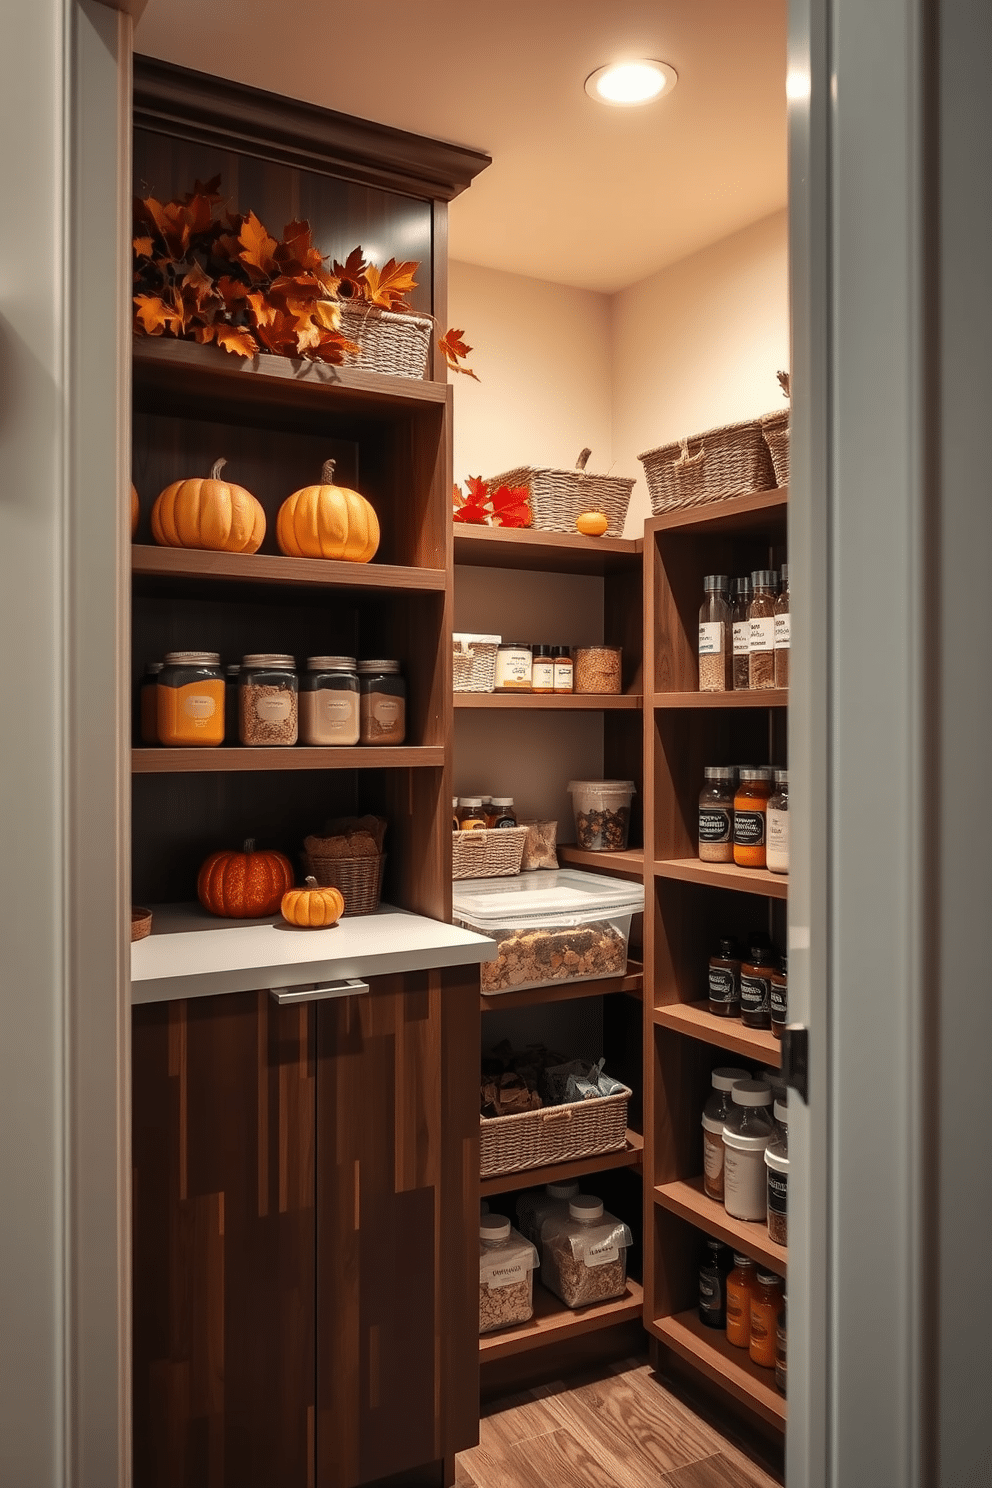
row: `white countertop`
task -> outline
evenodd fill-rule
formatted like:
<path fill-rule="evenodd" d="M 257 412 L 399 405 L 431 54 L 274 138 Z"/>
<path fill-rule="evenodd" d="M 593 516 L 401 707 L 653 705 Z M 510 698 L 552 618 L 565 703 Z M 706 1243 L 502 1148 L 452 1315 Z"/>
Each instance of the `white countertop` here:
<path fill-rule="evenodd" d="M 303 929 L 290 926 L 278 916 L 252 921 L 218 919 L 195 904 L 154 905 L 152 935 L 131 945 L 132 1003 L 136 1004 L 252 990 L 311 985 L 321 982 L 478 963 L 495 959 L 496 943 L 485 936 L 383 904 L 373 915 L 347 917 L 329 929 Z"/>

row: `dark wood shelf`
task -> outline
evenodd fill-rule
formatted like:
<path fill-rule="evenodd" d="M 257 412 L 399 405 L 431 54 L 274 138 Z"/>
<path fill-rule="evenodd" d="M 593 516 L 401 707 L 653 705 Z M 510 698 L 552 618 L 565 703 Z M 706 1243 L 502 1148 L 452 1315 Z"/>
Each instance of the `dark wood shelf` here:
<path fill-rule="evenodd" d="M 560 864 L 598 871 L 631 879 L 643 880 L 644 858 L 643 848 L 632 848 L 619 852 L 595 852 L 581 849 L 573 844 L 559 844 L 557 851 Z"/>
<path fill-rule="evenodd" d="M 506 529 L 454 524 L 454 560 L 456 565 L 478 566 L 596 575 L 641 568 L 642 540 L 607 537 L 597 538 L 537 531 L 533 529 Z"/>
<path fill-rule="evenodd" d="M 695 692 L 659 692 L 652 694 L 651 705 L 659 709 L 725 709 L 729 710 L 771 708 L 784 708 L 788 706 L 789 689 L 767 689 L 753 691 Z"/>
<path fill-rule="evenodd" d="M 204 580 L 285 587 L 328 587 L 361 590 L 370 589 L 397 593 L 411 591 L 444 592 L 446 585 L 446 571 L 388 564 L 362 564 L 331 560 L 303 559 L 259 553 L 249 554 L 175 548 L 136 544 L 131 547 L 132 575 L 159 579 Z"/>
<path fill-rule="evenodd" d="M 526 1170 L 526 1171 L 481 1178 L 479 1194 L 483 1197 L 559 1182 L 568 1182 L 586 1175 L 624 1167 L 635 1167 L 641 1164 L 644 1144 L 642 1135 L 628 1128 L 625 1147 L 619 1151 Z"/>
<path fill-rule="evenodd" d="M 733 864 L 705 863 L 695 857 L 661 860 L 653 863 L 652 870 L 656 877 L 672 879 L 759 895 L 775 899 L 788 899 L 788 876 L 772 873 L 766 869 L 743 868 Z"/>
<path fill-rule="evenodd" d="M 597 694 L 474 693 L 456 692 L 453 697 L 455 710 L 468 709 L 571 711 L 636 711 L 642 708 L 642 696 L 638 694 L 603 695 Z"/>
<path fill-rule="evenodd" d="M 730 535 L 750 533 L 761 529 L 766 525 L 768 513 L 788 504 L 788 486 L 765 491 L 730 497 L 692 507 L 677 508 L 649 520 L 645 531 L 654 532 L 678 531 L 682 533 L 706 535 L 716 532 Z"/>
<path fill-rule="evenodd" d="M 552 1343 L 559 1343 L 578 1336 L 629 1321 L 640 1321 L 643 1307 L 643 1290 L 635 1280 L 628 1279 L 624 1297 L 578 1310 L 569 1309 L 536 1281 L 534 1285 L 534 1316 L 528 1323 L 482 1336 L 480 1340 L 480 1361 L 484 1363 L 522 1353 Z"/>
<path fill-rule="evenodd" d="M 694 1309 L 668 1317 L 647 1322 L 648 1331 L 655 1337 L 752 1410 L 768 1423 L 783 1431 L 786 1419 L 786 1400 L 775 1387 L 773 1371 L 753 1364 L 747 1350 L 730 1345 L 724 1332 L 704 1326 Z"/>
<path fill-rule="evenodd" d="M 132 774 L 167 774 L 186 773 L 425 768 L 442 767 L 445 761 L 444 747 L 437 746 L 358 747 L 324 748 L 301 746 L 271 747 L 160 748 L 150 747 L 134 748 L 131 753 Z"/>
<path fill-rule="evenodd" d="M 586 981 L 574 981 L 510 992 L 481 996 L 482 1011 L 507 1011 L 519 1008 L 589 997 L 622 993 L 640 998 L 643 993 L 643 969 L 640 963 L 629 959 L 626 976 Z"/>
<path fill-rule="evenodd" d="M 709 1234 L 766 1265 L 778 1275 L 787 1275 L 787 1248 L 777 1244 L 770 1239 L 765 1222 L 740 1221 L 727 1214 L 723 1206 L 705 1195 L 701 1176 L 691 1180 L 668 1183 L 654 1188 L 653 1194 L 655 1202 Z"/>
<path fill-rule="evenodd" d="M 673 1003 L 653 1008 L 653 1020 L 655 1024 L 772 1067 L 781 1067 L 781 1041 L 768 1031 L 749 1028 L 743 1025 L 739 1017 L 718 1017 L 711 1013 L 706 1003 L 701 1001 L 688 1003 Z"/>

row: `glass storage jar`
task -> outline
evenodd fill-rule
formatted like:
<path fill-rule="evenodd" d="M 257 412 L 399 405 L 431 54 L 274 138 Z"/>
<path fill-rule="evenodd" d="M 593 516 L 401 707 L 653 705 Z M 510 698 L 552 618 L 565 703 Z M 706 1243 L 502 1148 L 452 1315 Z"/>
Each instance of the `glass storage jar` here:
<path fill-rule="evenodd" d="M 759 868 L 766 867 L 766 821 L 768 800 L 770 795 L 772 771 L 766 767 L 743 766 L 740 770 L 740 780 L 734 797 L 734 819 L 733 860 L 737 866 Z"/>
<path fill-rule="evenodd" d="M 726 1293 L 726 1310 L 727 1318 L 726 1335 L 729 1342 L 736 1347 L 748 1348 L 750 1340 L 750 1306 L 751 1296 L 756 1287 L 756 1263 L 749 1257 L 740 1253 L 733 1253 L 734 1268 L 727 1278 Z"/>
<path fill-rule="evenodd" d="M 774 788 L 767 805 L 767 831 L 766 860 L 769 871 L 786 874 L 789 869 L 789 825 L 788 774 L 787 770 L 775 769 L 774 774 Z"/>
<path fill-rule="evenodd" d="M 518 825 L 515 811 L 513 797 L 499 798 L 494 797 L 486 804 L 486 827 L 490 829 L 503 828 L 514 828 Z"/>
<path fill-rule="evenodd" d="M 535 1247 L 511 1227 L 509 1220 L 498 1214 L 488 1213 L 480 1215 L 480 1335 L 528 1321 L 533 1316 L 533 1272 L 537 1264 Z"/>
<path fill-rule="evenodd" d="M 772 978 L 777 965 L 778 959 L 771 948 L 758 945 L 751 948 L 741 966 L 740 1006 L 742 1025 L 756 1029 L 768 1029 L 771 1025 L 771 998 Z"/>
<path fill-rule="evenodd" d="M 751 1296 L 749 1352 L 752 1362 L 766 1368 L 774 1369 L 776 1360 L 776 1347 L 778 1320 L 781 1311 L 783 1291 L 781 1278 L 774 1273 L 758 1270 L 756 1274 L 756 1284 Z"/>
<path fill-rule="evenodd" d="M 750 577 L 735 578 L 731 601 L 732 659 L 732 678 L 734 690 L 749 690 L 750 629 L 748 615 L 752 589 Z"/>
<path fill-rule="evenodd" d="M 224 742 L 224 682 L 219 653 L 188 651 L 167 653 L 158 676 L 155 693 L 158 743 L 167 747 L 216 747 Z"/>
<path fill-rule="evenodd" d="M 527 1190 L 518 1197 L 516 1204 L 517 1223 L 522 1236 L 537 1246 L 540 1255 L 542 1247 L 542 1229 L 547 1220 L 567 1220 L 569 1202 L 579 1194 L 579 1184 L 573 1181 L 559 1184 L 551 1183 L 539 1189 Z"/>
<path fill-rule="evenodd" d="M 701 1322 L 707 1327 L 724 1330 L 726 1326 L 726 1279 L 732 1263 L 730 1247 L 716 1238 L 708 1238 L 705 1245 L 704 1258 L 699 1270 L 699 1290 L 698 1313 Z"/>
<path fill-rule="evenodd" d="M 569 647 L 565 646 L 553 646 L 554 688 L 554 693 L 569 693 L 573 692 L 574 676 L 573 661 Z"/>
<path fill-rule="evenodd" d="M 775 611 L 778 576 L 775 570 L 759 570 L 752 573 L 752 598 L 748 608 L 749 630 L 749 690 L 762 690 L 775 688 Z"/>
<path fill-rule="evenodd" d="M 703 1132 L 703 1184 L 705 1194 L 718 1202 L 723 1202 L 724 1190 L 724 1166 L 723 1127 L 731 1106 L 731 1093 L 734 1085 L 740 1081 L 750 1079 L 750 1071 L 737 1067 L 718 1067 L 711 1072 L 712 1091 L 705 1104 L 701 1120 Z"/>
<path fill-rule="evenodd" d="M 487 823 L 485 810 L 482 797 L 462 797 L 459 802 L 458 823 L 458 830 L 482 830 L 486 828 Z"/>
<path fill-rule="evenodd" d="M 771 1030 L 776 1037 L 781 1038 L 783 1029 L 788 1022 L 787 956 L 783 954 L 780 958 L 778 967 L 772 973 L 770 980 L 770 1014 Z"/>
<path fill-rule="evenodd" d="M 732 1105 L 724 1125 L 724 1205 L 728 1215 L 741 1220 L 764 1220 L 766 1216 L 766 1186 L 764 1152 L 773 1135 L 773 1123 L 771 1118 L 772 1090 L 765 1082 L 747 1080 L 735 1084 L 731 1092 Z"/>
<path fill-rule="evenodd" d="M 296 743 L 298 735 L 298 680 L 295 668 L 295 660 L 291 655 L 278 653 L 253 653 L 242 658 L 239 686 L 239 737 L 244 746 L 288 746 Z"/>
<path fill-rule="evenodd" d="M 495 692 L 531 692 L 532 670 L 532 656 L 530 644 L 521 642 L 507 641 L 500 644 L 496 653 Z"/>
<path fill-rule="evenodd" d="M 239 738 L 239 689 L 241 668 L 240 664 L 230 664 L 225 669 L 225 739 L 232 743 Z"/>
<path fill-rule="evenodd" d="M 541 1274 L 542 1283 L 569 1307 L 580 1307 L 624 1296 L 626 1288 L 626 1253 L 632 1242 L 631 1232 L 625 1223 L 605 1211 L 601 1200 L 593 1196 L 580 1194 L 569 1202 L 568 1217 L 554 1223 L 546 1221 L 542 1229 L 543 1251 Z"/>
<path fill-rule="evenodd" d="M 360 741 L 363 745 L 392 746 L 403 744 L 406 734 L 406 683 L 400 672 L 400 663 L 396 660 L 362 660 L 357 665 L 360 687 Z"/>
<path fill-rule="evenodd" d="M 138 731 L 140 742 L 145 745 L 156 745 L 159 741 L 157 717 L 157 690 L 158 678 L 163 669 L 163 662 L 150 662 L 145 664 L 143 677 L 139 683 L 138 694 Z"/>
<path fill-rule="evenodd" d="M 789 669 L 791 638 L 790 610 L 789 571 L 787 564 L 783 564 L 780 571 L 780 585 L 774 611 L 775 687 L 780 688 L 787 688 L 789 684 Z"/>
<path fill-rule="evenodd" d="M 531 690 L 536 693 L 548 694 L 554 692 L 554 670 L 553 649 L 550 645 L 540 644 L 534 644 L 531 648 L 532 663 L 531 678 Z"/>
<path fill-rule="evenodd" d="M 620 695 L 622 688 L 622 647 L 607 645 L 598 645 L 576 649 L 574 653 L 574 692 L 580 694 Z"/>
<path fill-rule="evenodd" d="M 698 647 L 699 680 L 698 689 L 702 692 L 726 691 L 731 684 L 732 677 L 730 647 L 730 611 L 726 598 L 729 587 L 729 578 L 724 575 L 707 575 L 703 581 L 704 599 L 699 612 Z"/>
<path fill-rule="evenodd" d="M 316 656 L 307 659 L 306 670 L 300 680 L 299 706 L 300 712 L 300 740 L 306 746 L 356 746 L 360 737 L 360 711 L 359 684 L 354 657 Z"/>
<path fill-rule="evenodd" d="M 772 1241 L 783 1246 L 788 1245 L 788 1226 L 787 1222 L 789 1158 L 788 1149 L 788 1126 L 776 1122 L 772 1137 L 764 1154 L 767 1179 L 767 1221 L 769 1237 Z"/>
<path fill-rule="evenodd" d="M 708 995 L 709 1011 L 716 1016 L 729 1017 L 740 1015 L 740 984 L 741 958 L 737 943 L 730 937 L 720 937 L 715 954 L 710 957 L 708 976 Z"/>
<path fill-rule="evenodd" d="M 698 857 L 703 862 L 733 862 L 733 824 L 734 788 L 736 772 L 734 767 L 704 767 L 704 783 L 698 801 Z"/>

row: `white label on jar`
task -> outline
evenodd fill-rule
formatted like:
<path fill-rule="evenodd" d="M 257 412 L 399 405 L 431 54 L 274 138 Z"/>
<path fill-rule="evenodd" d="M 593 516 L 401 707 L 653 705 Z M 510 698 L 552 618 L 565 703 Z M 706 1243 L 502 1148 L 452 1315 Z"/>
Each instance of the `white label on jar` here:
<path fill-rule="evenodd" d="M 722 652 L 724 628 L 722 622 L 699 622 L 699 655 L 717 655 Z"/>
<path fill-rule="evenodd" d="M 618 1260 L 619 1256 L 619 1247 L 611 1241 L 607 1241 L 586 1249 L 584 1259 L 587 1266 L 591 1267 L 609 1264 Z"/>
<path fill-rule="evenodd" d="M 725 1144 L 724 1181 L 724 1203 L 728 1214 L 735 1218 L 743 1220 L 763 1220 L 766 1216 L 767 1185 L 763 1149 L 752 1151 L 741 1151 Z"/>
<path fill-rule="evenodd" d="M 750 648 L 750 621 L 735 621 L 733 625 L 733 655 L 748 655 Z"/>
<path fill-rule="evenodd" d="M 496 687 L 498 688 L 508 683 L 529 684 L 531 679 L 532 655 L 530 650 L 498 650 L 496 661 Z"/>
<path fill-rule="evenodd" d="M 774 649 L 789 649 L 791 633 L 790 614 L 788 612 L 781 614 L 777 614 L 774 618 Z"/>
<path fill-rule="evenodd" d="M 759 652 L 770 651 L 774 650 L 775 634 L 775 617 L 753 618 L 749 620 L 749 652 Z"/>
<path fill-rule="evenodd" d="M 571 660 L 559 660 L 554 662 L 553 679 L 553 685 L 556 690 L 571 690 L 573 685 L 573 665 Z"/>
<path fill-rule="evenodd" d="M 259 719 L 266 722 L 275 723 L 288 721 L 292 715 L 292 694 L 287 691 L 255 698 L 255 713 Z"/>
<path fill-rule="evenodd" d="M 532 688 L 537 689 L 552 689 L 554 684 L 554 666 L 551 660 L 534 660 L 532 671 Z"/>
<path fill-rule="evenodd" d="M 373 703 L 371 711 L 376 721 L 385 725 L 395 725 L 400 718 L 401 706 L 400 701 L 392 698 L 377 696 Z"/>
<path fill-rule="evenodd" d="M 769 808 L 767 812 L 767 866 L 774 871 L 788 872 L 789 843 L 788 811 Z"/>
<path fill-rule="evenodd" d="M 526 1280 L 530 1270 L 527 1253 L 523 1252 L 510 1260 L 502 1259 L 497 1252 L 483 1255 L 480 1259 L 480 1282 L 488 1286 L 490 1290 L 512 1286 Z"/>
<path fill-rule="evenodd" d="M 722 1194 L 724 1163 L 724 1146 L 721 1135 L 717 1133 L 704 1131 L 704 1172 L 706 1183 L 710 1191 L 718 1188 Z"/>
<path fill-rule="evenodd" d="M 357 719 L 358 711 L 357 698 L 352 694 L 336 694 L 325 689 L 318 694 L 320 701 L 319 710 L 324 720 L 330 723 L 342 723 L 350 720 Z"/>
<path fill-rule="evenodd" d="M 197 722 L 209 720 L 216 712 L 216 703 L 212 697 L 204 695 L 193 694 L 187 696 L 183 702 L 183 712 L 189 718 Z"/>

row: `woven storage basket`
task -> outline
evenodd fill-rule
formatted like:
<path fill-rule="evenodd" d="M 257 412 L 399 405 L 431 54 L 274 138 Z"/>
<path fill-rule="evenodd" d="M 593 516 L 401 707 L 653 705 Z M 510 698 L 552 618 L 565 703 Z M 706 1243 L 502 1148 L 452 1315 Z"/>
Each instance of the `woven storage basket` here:
<path fill-rule="evenodd" d="M 627 1109 L 631 1091 L 625 1087 L 622 1093 L 502 1117 L 480 1118 L 480 1157 L 482 1178 L 511 1173 L 562 1162 L 592 1157 L 623 1149 L 626 1141 Z"/>
<path fill-rule="evenodd" d="M 153 916 L 151 911 L 143 907 L 132 906 L 131 915 L 131 943 L 150 936 Z"/>
<path fill-rule="evenodd" d="M 334 858 L 303 853 L 303 859 L 307 873 L 313 875 L 321 887 L 337 887 L 346 903 L 342 914 L 346 917 L 373 913 L 379 906 L 385 861 L 385 853 L 376 857 Z"/>
<path fill-rule="evenodd" d="M 701 504 L 774 487 L 774 474 L 771 459 L 758 419 L 722 427 L 645 452 L 638 456 L 644 468 L 653 514 L 658 515 L 668 510 Z"/>
<path fill-rule="evenodd" d="M 763 416 L 760 421 L 763 436 L 770 453 L 777 487 L 785 487 L 789 481 L 790 423 L 790 414 L 787 408 Z"/>
<path fill-rule="evenodd" d="M 361 347 L 360 355 L 348 354 L 345 358 L 346 364 L 358 366 L 363 370 L 422 380 L 426 373 L 428 356 L 434 324 L 433 317 L 416 313 L 388 311 L 364 302 L 350 304 L 345 302 L 341 304 L 340 331 Z"/>
<path fill-rule="evenodd" d="M 590 474 L 584 468 L 591 451 L 585 448 L 580 454 L 575 468 L 569 471 L 546 468 L 520 467 L 487 480 L 487 486 L 492 492 L 502 485 L 510 487 L 527 486 L 535 530 L 574 534 L 576 518 L 586 511 L 599 511 L 608 517 L 609 525 L 605 535 L 617 537 L 622 535 L 634 479 Z"/>
<path fill-rule="evenodd" d="M 463 633 L 454 633 L 453 638 L 453 687 L 455 692 L 491 693 L 495 689 L 496 653 L 501 640 L 500 636 Z"/>
<path fill-rule="evenodd" d="M 524 826 L 513 828 L 499 828 L 459 831 L 453 832 L 453 879 L 469 879 L 516 875 L 520 873 L 522 856 L 529 829 Z"/>

